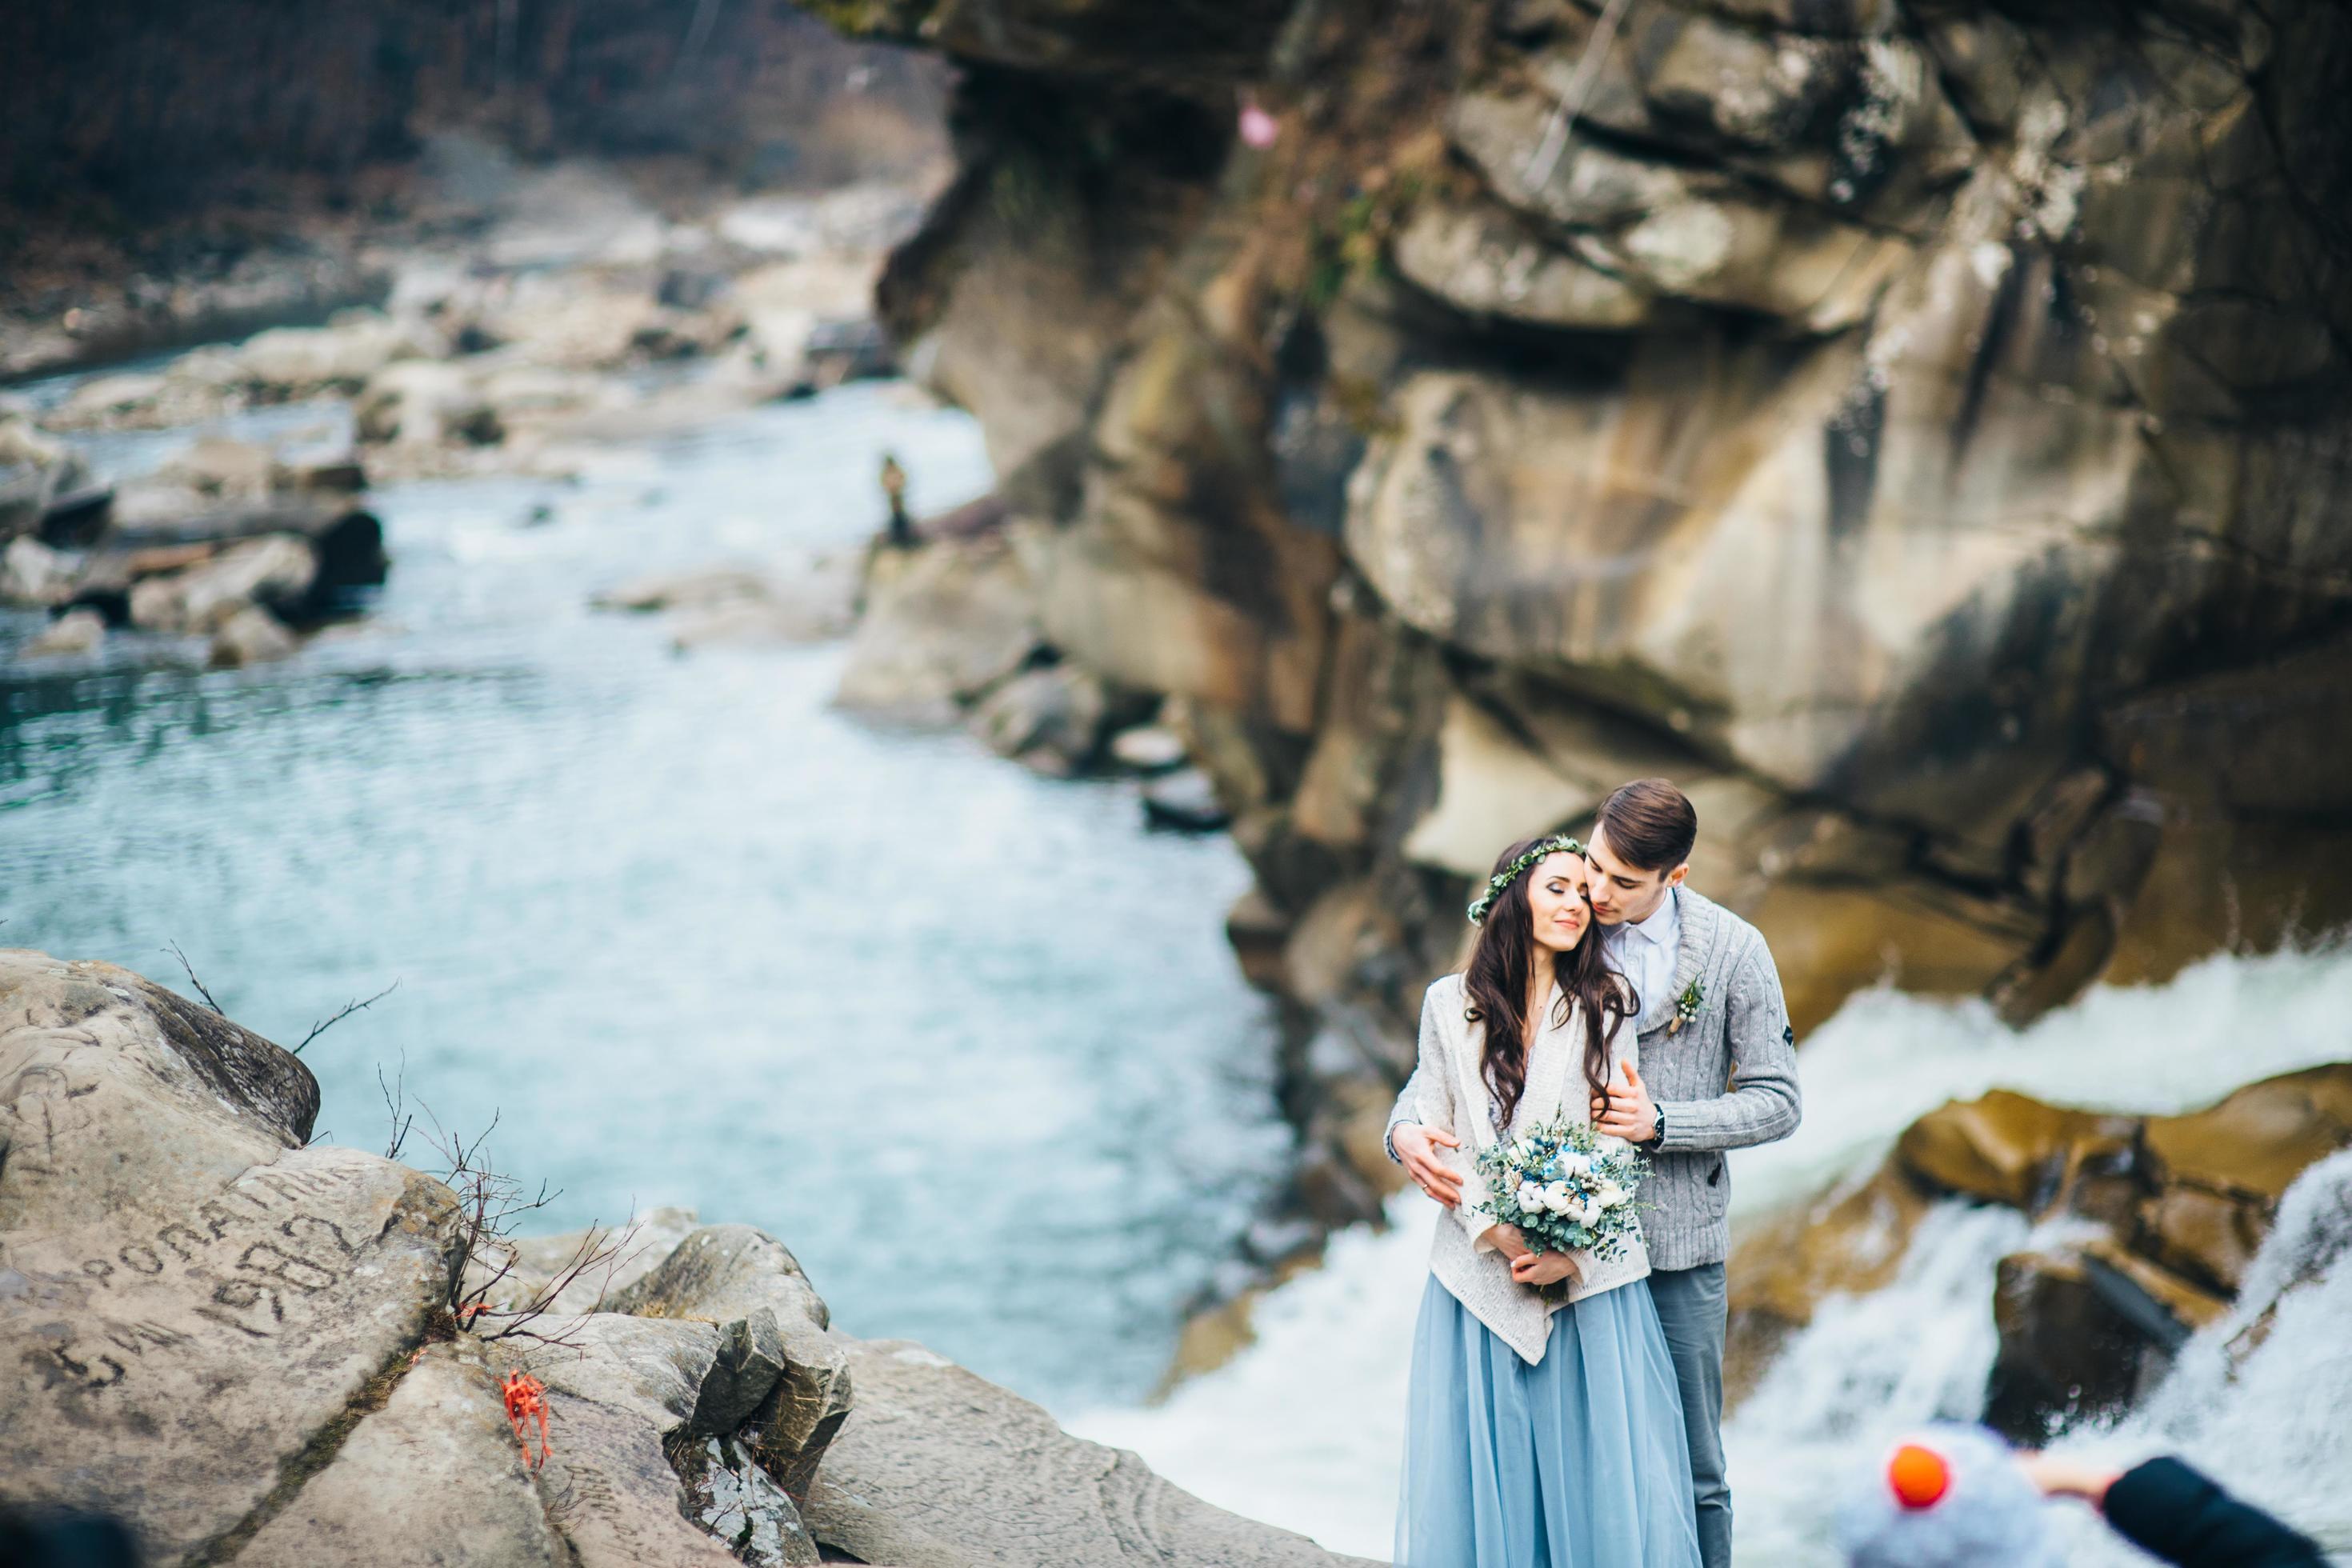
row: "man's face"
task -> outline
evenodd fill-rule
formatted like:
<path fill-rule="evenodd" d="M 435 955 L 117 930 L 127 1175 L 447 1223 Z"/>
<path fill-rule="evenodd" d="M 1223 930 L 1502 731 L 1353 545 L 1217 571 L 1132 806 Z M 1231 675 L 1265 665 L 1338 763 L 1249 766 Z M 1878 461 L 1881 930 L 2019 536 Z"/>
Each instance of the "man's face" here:
<path fill-rule="evenodd" d="M 1609 845 L 1605 832 L 1597 828 L 1587 847 L 1587 857 L 1592 870 L 1588 892 L 1596 921 L 1604 927 L 1643 921 L 1655 911 L 1672 888 L 1681 883 L 1688 871 L 1687 862 L 1662 871 L 1643 870 L 1622 859 Z"/>

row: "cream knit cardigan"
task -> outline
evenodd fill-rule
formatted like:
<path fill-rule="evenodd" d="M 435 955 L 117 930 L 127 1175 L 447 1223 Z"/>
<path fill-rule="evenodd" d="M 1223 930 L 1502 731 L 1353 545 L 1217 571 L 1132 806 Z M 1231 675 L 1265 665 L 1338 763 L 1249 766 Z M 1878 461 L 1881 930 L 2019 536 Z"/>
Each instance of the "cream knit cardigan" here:
<path fill-rule="evenodd" d="M 1440 1218 L 1432 1248 L 1431 1270 L 1444 1288 L 1530 1365 L 1541 1362 L 1548 1342 L 1550 1315 L 1562 1306 L 1642 1279 L 1652 1271 L 1645 1247 L 1637 1237 L 1619 1257 L 1604 1259 L 1577 1253 L 1580 1275 L 1564 1302 L 1546 1302 L 1533 1288 L 1512 1279 L 1508 1260 L 1484 1236 L 1496 1222 L 1468 1212 L 1487 1195 L 1472 1157 L 1477 1149 L 1496 1142 L 1492 1098 L 1480 1070 L 1484 1025 L 1465 1019 L 1462 975 L 1440 976 L 1424 993 L 1415 1069 L 1401 1093 L 1392 1122 L 1408 1119 L 1451 1132 L 1464 1143 L 1459 1151 L 1435 1147 L 1434 1154 L 1464 1178 L 1459 1205 Z M 1589 1095 L 1581 1069 L 1584 1025 L 1577 1009 L 1561 1024 L 1552 1022 L 1553 1004 L 1548 996 L 1530 1051 L 1526 1087 L 1506 1133 L 1512 1138 L 1529 1126 L 1564 1115 L 1576 1122 L 1590 1123 Z M 1621 1028 L 1608 1064 L 1612 1079 L 1624 1061 L 1638 1065 L 1633 1029 Z"/>

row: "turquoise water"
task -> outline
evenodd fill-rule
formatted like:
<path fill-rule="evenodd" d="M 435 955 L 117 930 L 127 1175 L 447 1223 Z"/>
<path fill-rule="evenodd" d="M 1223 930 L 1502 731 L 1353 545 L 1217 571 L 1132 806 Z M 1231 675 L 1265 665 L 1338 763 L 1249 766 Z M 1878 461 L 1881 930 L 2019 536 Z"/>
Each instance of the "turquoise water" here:
<path fill-rule="evenodd" d="M 1131 784 L 1041 781 L 959 736 L 877 733 L 830 710 L 840 647 L 672 650 L 659 620 L 591 612 L 591 593 L 650 570 L 795 559 L 861 538 L 877 523 L 873 472 L 885 446 L 899 452 L 925 510 L 982 493 L 991 480 L 972 424 L 869 384 L 604 456 L 579 484 L 507 479 L 402 484 L 376 493 L 394 569 L 368 618 L 274 667 L 205 672 L 197 647 L 127 637 L 99 668 L 6 663 L 39 616 L 0 613 L 0 941 L 121 963 L 184 991 L 174 941 L 231 1016 L 288 1045 L 347 1001 L 398 986 L 310 1047 L 331 1141 L 381 1150 L 390 1129 L 375 1073 L 394 1073 L 453 1131 L 499 1122 L 488 1146 L 503 1170 L 562 1189 L 538 1230 L 676 1203 L 769 1228 L 793 1247 L 850 1332 L 908 1336 L 1053 1404 L 1137 1398 L 1163 1370 L 1180 1316 L 1285 1173 L 1291 1138 L 1274 1104 L 1271 1016 L 1234 970 L 1219 919 L 1248 875 L 1227 842 L 1147 834 Z M 133 469 L 163 458 L 186 434 L 91 443 L 101 465 Z M 270 414 L 278 434 L 340 416 L 317 409 Z"/>

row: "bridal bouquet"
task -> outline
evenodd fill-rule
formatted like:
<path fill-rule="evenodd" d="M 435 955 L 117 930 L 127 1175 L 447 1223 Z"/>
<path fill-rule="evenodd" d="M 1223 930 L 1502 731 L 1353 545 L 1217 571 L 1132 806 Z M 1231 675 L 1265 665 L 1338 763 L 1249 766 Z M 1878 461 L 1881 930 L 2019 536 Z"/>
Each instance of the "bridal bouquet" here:
<path fill-rule="evenodd" d="M 1537 1125 L 1517 1139 L 1480 1148 L 1475 1161 L 1489 1195 L 1470 1211 L 1517 1227 L 1533 1246 L 1544 1250 L 1589 1253 L 1603 1258 L 1622 1256 L 1629 1241 L 1641 1234 L 1633 1193 L 1648 1172 L 1648 1162 L 1630 1143 L 1565 1119 Z"/>

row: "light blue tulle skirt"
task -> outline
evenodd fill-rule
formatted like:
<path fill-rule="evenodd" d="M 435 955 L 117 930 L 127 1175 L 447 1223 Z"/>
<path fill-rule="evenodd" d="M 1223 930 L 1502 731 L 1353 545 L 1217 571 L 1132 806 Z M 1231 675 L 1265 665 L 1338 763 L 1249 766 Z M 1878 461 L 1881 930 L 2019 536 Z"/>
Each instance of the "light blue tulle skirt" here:
<path fill-rule="evenodd" d="M 1392 1559 L 1399 1568 L 1696 1568 L 1700 1562 L 1687 1444 L 1675 1375 L 1648 1289 L 1638 1281 L 1577 1302 L 1552 1314 L 1545 1357 L 1531 1367 L 1431 1276 L 1420 1308 L 1412 1365 L 1406 1447 Z"/>

